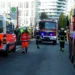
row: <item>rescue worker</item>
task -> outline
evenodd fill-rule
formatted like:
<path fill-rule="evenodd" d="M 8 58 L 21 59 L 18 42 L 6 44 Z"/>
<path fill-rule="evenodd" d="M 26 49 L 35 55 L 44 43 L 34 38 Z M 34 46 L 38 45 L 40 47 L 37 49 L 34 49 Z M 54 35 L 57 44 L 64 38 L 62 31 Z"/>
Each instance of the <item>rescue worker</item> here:
<path fill-rule="evenodd" d="M 29 36 L 29 32 L 28 34 L 27 29 L 21 34 L 20 39 L 22 47 L 22 53 L 24 53 L 26 51 L 27 54 L 28 46 Z"/>
<path fill-rule="evenodd" d="M 40 38 L 38 30 L 36 33 L 36 43 L 38 50 L 39 48 L 39 46 Z"/>
<path fill-rule="evenodd" d="M 63 27 L 62 29 L 61 27 L 60 33 L 59 31 L 59 35 L 60 47 L 60 51 L 64 52 L 64 47 L 66 38 L 66 34 Z"/>
<path fill-rule="evenodd" d="M 30 29 L 26 30 L 29 32 L 30 35 Z"/>

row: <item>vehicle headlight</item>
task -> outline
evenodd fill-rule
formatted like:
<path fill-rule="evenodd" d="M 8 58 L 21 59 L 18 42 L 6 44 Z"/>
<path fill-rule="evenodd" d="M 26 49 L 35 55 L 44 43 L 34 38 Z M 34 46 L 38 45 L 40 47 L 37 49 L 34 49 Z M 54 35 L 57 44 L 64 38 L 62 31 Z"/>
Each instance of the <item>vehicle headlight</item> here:
<path fill-rule="evenodd" d="M 53 38 L 57 38 L 55 35 Z"/>

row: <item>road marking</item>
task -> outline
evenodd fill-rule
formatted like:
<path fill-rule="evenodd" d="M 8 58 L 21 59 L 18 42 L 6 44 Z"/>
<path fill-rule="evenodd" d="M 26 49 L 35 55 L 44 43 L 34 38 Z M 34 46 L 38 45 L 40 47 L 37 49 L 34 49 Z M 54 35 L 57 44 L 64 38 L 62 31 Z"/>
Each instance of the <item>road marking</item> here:
<path fill-rule="evenodd" d="M 21 48 L 17 49 L 15 50 L 18 51 L 21 49 Z"/>

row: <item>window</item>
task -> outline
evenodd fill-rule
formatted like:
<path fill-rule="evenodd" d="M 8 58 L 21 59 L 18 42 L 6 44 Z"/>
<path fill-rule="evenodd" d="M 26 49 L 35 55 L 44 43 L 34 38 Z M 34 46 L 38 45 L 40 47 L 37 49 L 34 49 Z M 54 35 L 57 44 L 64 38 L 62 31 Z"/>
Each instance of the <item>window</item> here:
<path fill-rule="evenodd" d="M 51 22 L 46 22 L 45 24 L 45 28 L 48 29 L 55 29 L 55 23 Z"/>
<path fill-rule="evenodd" d="M 2 2 L 2 7 L 5 8 L 5 4 L 6 3 Z"/>
<path fill-rule="evenodd" d="M 26 14 L 24 10 L 24 15 L 25 16 L 26 16 L 25 13 Z"/>
<path fill-rule="evenodd" d="M 21 10 L 19 10 L 19 16 L 21 16 Z"/>
<path fill-rule="evenodd" d="M 25 21 L 24 19 L 24 23 L 25 25 Z"/>
<path fill-rule="evenodd" d="M 39 25 L 40 29 L 55 29 L 56 27 L 56 23 L 54 22 L 40 22 Z"/>
<path fill-rule="evenodd" d="M 0 33 L 4 32 L 3 31 L 3 22 L 4 21 L 0 20 Z"/>
<path fill-rule="evenodd" d="M 7 33 L 13 33 L 14 27 L 14 26 L 11 22 L 9 25 L 8 23 L 6 29 Z"/>
<path fill-rule="evenodd" d="M 25 9 L 25 5 L 26 5 L 24 1 L 24 7 Z"/>
<path fill-rule="evenodd" d="M 21 9 L 23 6 L 21 2 L 19 6 Z"/>
<path fill-rule="evenodd" d="M 28 10 L 26 10 L 26 16 L 28 16 Z"/>
<path fill-rule="evenodd" d="M 33 8 L 33 0 L 31 3 L 31 8 Z"/>
<path fill-rule="evenodd" d="M 26 20 L 26 24 L 28 24 L 28 20 Z"/>
<path fill-rule="evenodd" d="M 21 24 L 21 18 L 19 16 L 18 23 L 20 26 Z"/>
<path fill-rule="evenodd" d="M 29 3 L 27 1 L 26 3 L 26 8 L 30 7 L 29 6 Z"/>

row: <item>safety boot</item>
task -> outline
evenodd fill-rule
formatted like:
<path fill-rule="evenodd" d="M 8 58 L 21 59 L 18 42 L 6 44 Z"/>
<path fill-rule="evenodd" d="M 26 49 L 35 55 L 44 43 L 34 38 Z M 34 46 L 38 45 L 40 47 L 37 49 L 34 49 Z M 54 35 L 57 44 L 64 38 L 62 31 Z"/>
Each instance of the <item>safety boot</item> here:
<path fill-rule="evenodd" d="M 27 54 L 27 48 L 25 49 L 26 51 Z"/>
<path fill-rule="evenodd" d="M 39 48 L 39 46 L 37 45 L 38 50 Z"/>
<path fill-rule="evenodd" d="M 25 53 L 25 49 L 22 49 L 22 53 Z"/>
<path fill-rule="evenodd" d="M 64 48 L 62 48 L 62 52 L 64 52 Z"/>

